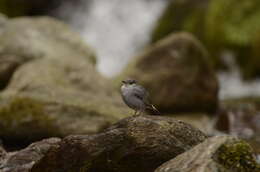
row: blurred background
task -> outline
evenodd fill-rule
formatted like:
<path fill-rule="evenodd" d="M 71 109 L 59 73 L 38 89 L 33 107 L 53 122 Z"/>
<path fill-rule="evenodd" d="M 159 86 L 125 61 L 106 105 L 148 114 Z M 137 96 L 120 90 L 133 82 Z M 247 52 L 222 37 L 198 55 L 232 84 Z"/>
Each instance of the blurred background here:
<path fill-rule="evenodd" d="M 194 124 L 209 134 L 222 133 L 229 133 L 248 140 L 255 147 L 255 152 L 260 153 L 260 0 L 254 0 L 220 0 L 0 0 L 0 11 L 2 15 L 0 21 L 0 60 L 1 100 L 0 115 L 4 122 L 0 126 L 8 128 L 0 133 L 4 141 L 10 145 L 14 142 L 26 143 L 50 136 L 63 136 L 76 133 L 94 133 L 123 117 L 123 113 L 131 113 L 121 102 L 118 89 L 121 79 L 131 76 L 137 78 L 151 93 L 152 100 L 159 109 L 169 115 L 182 113 L 179 118 Z M 37 132 L 31 134 L 27 131 L 29 127 L 37 128 Z M 51 19 L 44 19 L 39 16 L 49 16 Z M 64 120 L 60 118 L 60 114 L 67 116 Z M 14 113 L 19 117 L 9 117 Z M 18 121 L 25 116 L 27 120 Z M 46 132 L 46 125 L 49 126 Z"/>
<path fill-rule="evenodd" d="M 238 4 L 232 1 L 225 2 L 210 0 L 191 1 L 185 0 L 133 0 L 130 2 L 123 0 L 111 0 L 113 1 L 100 0 L 96 1 L 92 0 L 50 0 L 46 1 L 40 0 L 31 1 L 25 0 L 1 0 L 1 12 L 9 17 L 47 15 L 60 19 L 67 23 L 75 30 L 80 33 L 82 37 L 89 45 L 95 49 L 98 60 L 97 69 L 104 75 L 108 77 L 117 75 L 126 65 L 131 57 L 135 56 L 139 52 L 146 46 L 163 38 L 172 32 L 183 31 L 187 31 L 193 33 L 197 38 L 201 40 L 210 52 L 211 60 L 214 65 L 215 69 L 219 71 L 218 76 L 220 83 L 220 98 L 247 96 L 256 96 L 260 94 L 259 80 L 260 70 L 258 47 L 259 41 L 258 37 L 260 21 L 258 18 L 259 13 L 257 0 L 244 1 Z"/>

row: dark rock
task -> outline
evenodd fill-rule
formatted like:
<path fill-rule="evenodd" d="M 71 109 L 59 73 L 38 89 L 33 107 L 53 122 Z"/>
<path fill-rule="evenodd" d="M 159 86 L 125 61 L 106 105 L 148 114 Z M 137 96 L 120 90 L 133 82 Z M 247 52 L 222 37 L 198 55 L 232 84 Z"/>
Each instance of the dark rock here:
<path fill-rule="evenodd" d="M 260 171 L 260 164 L 257 164 L 254 156 L 252 152 L 252 148 L 245 142 L 241 140 L 228 136 L 216 136 L 206 140 L 202 143 L 194 147 L 188 151 L 184 153 L 179 155 L 173 159 L 165 163 L 155 170 L 155 172 L 213 172 L 217 171 L 226 172 L 234 171 L 239 172 L 256 172 Z"/>
<path fill-rule="evenodd" d="M 46 139 L 32 144 L 26 148 L 22 150 L 21 151 L 8 153 L 4 162 L 5 163 L 0 164 L 0 171 L 3 172 L 29 172 L 33 165 L 39 161 L 41 160 L 51 147 L 56 145 L 60 142 L 60 138 L 49 138 L 51 139 Z"/>
<path fill-rule="evenodd" d="M 6 54 L 1 56 L 0 71 L 0 90 L 5 88 L 8 84 L 12 76 L 15 71 L 21 64 L 26 62 L 26 61 L 30 59 L 22 58 L 18 58 L 14 55 L 8 55 Z"/>
<path fill-rule="evenodd" d="M 3 147 L 2 148 L 2 143 L 0 139 L 0 167 L 3 162 L 5 158 L 7 153 Z"/>
<path fill-rule="evenodd" d="M 159 111 L 166 112 L 214 112 L 218 103 L 218 84 L 216 76 L 208 60 L 207 52 L 197 39 L 196 39 L 191 35 L 187 33 L 178 33 L 170 36 L 165 39 L 160 41 L 149 48 L 142 54 L 133 60 L 128 66 L 121 76 L 119 76 L 118 80 L 122 80 L 129 77 L 136 79 L 150 92 L 151 102 L 156 106 L 158 106 Z"/>
<path fill-rule="evenodd" d="M 194 146 L 205 140 L 206 136 L 200 131 L 183 122 L 171 118 L 156 116 L 138 116 L 124 119 L 112 126 L 104 132 L 99 134 L 88 136 L 70 136 L 65 138 L 56 146 L 51 148 L 42 160 L 34 165 L 31 172 L 58 172 L 77 171 L 100 172 L 130 172 L 137 171 L 148 172 L 152 171 L 162 163 L 190 149 Z"/>

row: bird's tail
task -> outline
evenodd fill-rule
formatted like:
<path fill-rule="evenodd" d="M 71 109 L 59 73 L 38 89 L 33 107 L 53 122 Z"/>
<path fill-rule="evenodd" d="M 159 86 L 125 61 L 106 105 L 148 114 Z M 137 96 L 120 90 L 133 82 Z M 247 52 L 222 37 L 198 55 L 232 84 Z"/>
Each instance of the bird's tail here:
<path fill-rule="evenodd" d="M 152 115 L 160 115 L 161 113 L 156 109 L 154 105 L 150 104 L 149 103 L 146 107 L 145 111 L 149 114 Z"/>

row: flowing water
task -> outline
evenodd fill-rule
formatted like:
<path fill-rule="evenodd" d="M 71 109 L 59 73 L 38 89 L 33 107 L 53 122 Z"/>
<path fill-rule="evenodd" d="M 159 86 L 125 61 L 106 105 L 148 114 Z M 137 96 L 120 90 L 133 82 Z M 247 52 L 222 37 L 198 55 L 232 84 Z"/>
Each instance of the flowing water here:
<path fill-rule="evenodd" d="M 59 11 L 59 15 L 64 18 L 82 34 L 87 43 L 91 45 L 96 50 L 98 58 L 98 70 L 106 76 L 112 76 L 120 72 L 129 60 L 129 58 L 134 56 L 149 40 L 149 34 L 154 25 L 167 3 L 167 0 L 86 0 L 81 2 L 81 4 L 70 9 L 71 3 L 62 5 Z"/>
<path fill-rule="evenodd" d="M 87 43 L 93 47 L 97 53 L 98 61 L 98 70 L 104 75 L 110 77 L 119 73 L 125 66 L 131 57 L 137 54 L 147 43 L 149 41 L 150 33 L 156 21 L 167 4 L 168 0 L 76 0 L 77 3 L 69 1 L 59 8 L 57 15 L 65 20 L 81 33 Z M 219 73 L 218 76 L 220 83 L 220 98 L 238 97 L 243 96 L 260 95 L 260 79 L 249 83 L 242 82 L 239 71 L 231 59 L 231 72 L 225 73 Z"/>

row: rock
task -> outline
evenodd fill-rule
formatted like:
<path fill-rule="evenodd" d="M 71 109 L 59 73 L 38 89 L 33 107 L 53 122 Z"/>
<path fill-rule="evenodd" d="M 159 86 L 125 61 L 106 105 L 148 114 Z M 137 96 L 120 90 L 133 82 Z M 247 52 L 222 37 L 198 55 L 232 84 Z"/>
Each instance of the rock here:
<path fill-rule="evenodd" d="M 62 137 L 72 134 L 78 134 L 95 133 L 124 117 L 122 114 L 129 114 L 121 101 L 118 91 L 112 88 L 111 84 L 96 71 L 95 66 L 95 54 L 81 39 L 79 35 L 70 30 L 65 24 L 51 18 L 45 17 L 38 17 L 32 18 L 22 17 L 8 20 L 0 33 L 0 67 L 8 59 L 7 70 L 2 70 L 2 74 L 7 78 L 1 78 L 1 82 L 5 82 L 2 93 L 0 95 L 0 127 L 5 129 L 0 131 L 0 137 L 2 137 L 5 143 L 20 143 L 24 142 L 29 143 L 44 138 L 58 136 Z"/>
<path fill-rule="evenodd" d="M 221 109 L 222 110 L 218 113 L 216 122 L 215 127 L 218 130 L 238 137 L 244 139 L 249 142 L 254 149 L 255 152 L 260 155 L 260 103 L 259 99 L 251 99 L 243 98 L 245 99 L 240 99 L 226 100 L 222 102 Z"/>
<path fill-rule="evenodd" d="M 202 0 L 204 1 L 196 0 L 174 0 L 169 5 L 158 22 L 157 26 L 156 26 L 152 35 L 152 40 L 156 41 L 173 32 L 180 31 L 187 31 L 192 33 L 202 41 L 209 51 L 211 55 L 211 60 L 216 68 L 219 69 L 229 67 L 225 59 L 226 59 L 225 55 L 227 51 L 234 55 L 237 63 L 240 67 L 243 75 L 245 79 L 252 79 L 260 76 L 260 61 L 259 63 L 260 55 L 259 47 L 260 33 L 260 23 L 258 19 L 260 15 L 259 9 L 260 5 L 260 1 L 250 0 L 243 0 L 239 4 L 234 0 L 229 1 L 223 0 Z"/>
<path fill-rule="evenodd" d="M 2 146 L 1 139 L 0 142 L 0 167 L 1 165 L 2 164 L 4 159 L 5 159 L 7 153 L 3 147 Z"/>
<path fill-rule="evenodd" d="M 113 114 L 109 115 L 105 110 L 100 109 L 99 111 L 90 106 L 85 105 L 85 106 L 69 104 L 59 102 L 35 99 L 29 97 L 19 96 L 15 96 L 4 99 L 5 105 L 0 106 L 0 117 L 1 121 L 0 124 L 1 128 L 0 133 L 2 139 L 10 146 L 22 146 L 36 140 L 39 140 L 43 138 L 57 136 L 62 137 L 66 136 L 70 134 L 78 134 L 95 133 L 102 130 L 107 127 L 119 119 Z M 14 143 L 19 145 L 13 145 Z"/>
<path fill-rule="evenodd" d="M 1 88 L 3 88 L 7 85 L 15 70 L 21 65 L 28 62 L 33 60 L 46 58 L 59 59 L 64 58 L 64 59 L 69 57 L 71 61 L 77 59 L 81 59 L 81 62 L 89 60 L 91 63 L 95 63 L 95 56 L 92 50 L 87 46 L 83 42 L 77 34 L 73 32 L 64 24 L 56 20 L 47 17 L 29 18 L 18 18 L 9 20 L 3 25 L 1 29 L 0 45 L 0 74 Z"/>
<path fill-rule="evenodd" d="M 216 109 L 218 101 L 218 84 L 216 76 L 208 60 L 207 52 L 197 39 L 196 39 L 191 35 L 187 33 L 178 33 L 170 36 L 165 39 L 160 41 L 152 46 L 139 56 L 134 59 L 127 67 L 121 76 L 118 77 L 118 81 L 127 78 L 135 78 L 150 92 L 151 102 L 158 107 L 159 111 L 166 112 L 212 112 Z"/>
<path fill-rule="evenodd" d="M 196 128 L 200 129 L 203 132 L 208 135 L 213 135 L 215 134 L 215 130 L 214 126 L 215 118 L 206 113 L 176 113 L 174 114 L 167 114 L 167 116 L 172 117 L 173 117 L 178 120 L 180 120 L 186 123 L 190 124 Z"/>
<path fill-rule="evenodd" d="M 43 159 L 33 166 L 32 172 L 58 172 L 77 171 L 100 172 L 130 172 L 137 171 L 148 172 L 152 171 L 162 163 L 190 149 L 194 146 L 205 140 L 206 136 L 200 131 L 183 122 L 166 117 L 154 116 L 144 116 L 130 117 L 122 120 L 112 126 L 104 132 L 94 135 L 86 136 L 88 135 L 69 136 L 65 138 L 55 146 L 50 149 Z"/>
<path fill-rule="evenodd" d="M 206 140 L 202 143 L 194 147 L 188 151 L 184 153 L 179 155 L 173 159 L 165 163 L 156 169 L 155 172 L 209 172 L 218 171 L 227 172 L 231 171 L 244 172 L 258 172 L 260 169 L 260 164 L 257 164 L 251 148 L 247 143 L 241 140 L 228 136 L 216 136 Z"/>
<path fill-rule="evenodd" d="M 8 153 L 4 163 L 0 164 L 0 171 L 3 172 L 29 172 L 33 165 L 42 159 L 46 153 L 47 153 L 50 148 L 56 145 L 60 142 L 60 138 L 50 138 L 32 144 L 26 148 L 22 150 L 21 151 Z"/>

